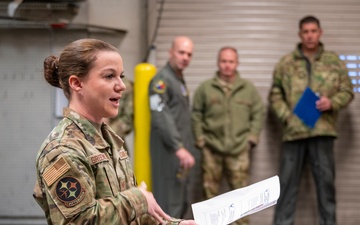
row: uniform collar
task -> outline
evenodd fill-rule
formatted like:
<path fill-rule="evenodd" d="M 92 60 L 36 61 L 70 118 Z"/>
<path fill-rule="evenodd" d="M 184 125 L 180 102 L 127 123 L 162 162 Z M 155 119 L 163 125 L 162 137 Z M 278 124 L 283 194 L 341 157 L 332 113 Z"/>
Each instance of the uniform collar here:
<path fill-rule="evenodd" d="M 245 82 L 244 81 L 240 76 L 239 72 L 237 70 L 236 72 L 235 79 L 231 86 L 234 91 L 235 89 L 243 86 Z M 221 82 L 222 81 L 219 75 L 219 74 L 218 70 L 215 74 L 215 78 L 214 76 L 212 84 L 219 87 L 222 87 Z"/>
<path fill-rule="evenodd" d="M 294 52 L 293 53 L 293 57 L 299 59 L 304 59 L 306 58 L 303 53 L 301 49 L 302 43 L 298 43 Z M 319 45 L 318 51 L 315 56 L 314 59 L 317 60 L 319 59 L 321 55 L 324 51 L 324 47 L 323 43 L 320 42 Z"/>
<path fill-rule="evenodd" d="M 98 149 L 102 149 L 110 147 L 108 143 L 104 140 L 102 133 L 104 134 L 109 132 L 109 127 L 104 123 L 95 125 L 88 120 L 72 109 L 65 107 L 63 110 L 63 114 L 64 118 L 66 118 L 70 120 L 83 132 L 85 137 L 94 147 Z M 96 125 L 100 126 L 99 130 L 95 127 Z M 101 130 L 101 133 L 98 131 Z"/>
<path fill-rule="evenodd" d="M 174 69 L 170 64 L 170 62 L 168 62 L 165 67 L 166 70 L 170 71 L 173 76 L 177 79 L 184 83 L 184 80 L 182 72 L 180 77 L 179 75 L 178 75 Z"/>

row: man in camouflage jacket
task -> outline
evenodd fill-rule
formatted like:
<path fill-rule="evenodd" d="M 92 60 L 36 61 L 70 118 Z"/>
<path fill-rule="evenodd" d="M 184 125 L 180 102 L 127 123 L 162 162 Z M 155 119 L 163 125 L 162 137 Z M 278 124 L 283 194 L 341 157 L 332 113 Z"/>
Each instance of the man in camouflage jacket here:
<path fill-rule="evenodd" d="M 336 224 L 335 188 L 334 183 L 335 176 L 333 147 L 334 139 L 337 135 L 335 126 L 338 112 L 350 103 L 353 98 L 353 92 L 347 69 L 344 64 L 334 52 L 325 51 L 320 39 L 322 33 L 319 20 L 311 15 L 302 19 L 299 24 L 301 42 L 292 53 L 283 57 L 276 67 L 273 74 L 273 83 L 268 97 L 271 109 L 283 124 L 283 155 L 280 170 L 281 194 L 277 203 L 274 221 L 274 225 L 293 225 L 297 190 L 302 171 L 306 160 L 309 160 L 317 189 L 320 224 Z M 314 103 L 321 114 L 314 127 L 309 127 L 298 117 L 293 112 L 294 108 L 307 87 L 308 87 L 319 96 L 319 100 Z"/>

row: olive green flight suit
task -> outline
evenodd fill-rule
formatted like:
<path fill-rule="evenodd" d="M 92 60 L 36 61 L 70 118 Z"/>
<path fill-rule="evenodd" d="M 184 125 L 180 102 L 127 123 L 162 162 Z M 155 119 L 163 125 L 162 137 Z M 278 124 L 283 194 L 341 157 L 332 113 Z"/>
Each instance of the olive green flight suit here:
<path fill-rule="evenodd" d="M 185 212 L 188 206 L 187 201 L 187 188 L 189 181 L 185 171 L 181 171 L 178 159 L 175 154 L 176 150 L 183 147 L 189 151 L 198 159 L 199 152 L 195 152 L 194 139 L 191 128 L 191 119 L 189 101 L 189 94 L 185 82 L 182 77 L 177 76 L 168 63 L 151 81 L 149 88 L 149 97 L 151 113 L 151 133 L 150 144 L 152 172 L 152 184 L 154 196 L 159 204 L 165 212 L 174 217 L 183 218 Z"/>

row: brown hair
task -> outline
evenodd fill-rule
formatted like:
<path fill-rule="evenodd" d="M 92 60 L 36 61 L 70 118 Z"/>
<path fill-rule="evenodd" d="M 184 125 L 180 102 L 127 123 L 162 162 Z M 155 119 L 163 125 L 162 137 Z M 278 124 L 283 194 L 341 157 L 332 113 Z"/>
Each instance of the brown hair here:
<path fill-rule="evenodd" d="M 86 77 L 88 73 L 93 66 L 97 58 L 96 55 L 101 51 L 112 51 L 119 52 L 116 48 L 110 44 L 100 40 L 94 39 L 81 39 L 73 42 L 67 45 L 61 53 L 60 57 L 52 56 L 47 57 L 44 61 L 44 76 L 48 83 L 55 87 L 62 88 L 66 97 L 69 99 L 71 94 L 70 93 L 70 87 L 68 82 L 69 76 L 74 75 L 80 77 Z"/>
<path fill-rule="evenodd" d="M 308 15 L 310 16 L 306 16 L 299 21 L 299 28 L 301 31 L 303 24 L 312 23 L 316 23 L 319 28 L 321 27 L 320 24 L 320 23 L 319 19 L 314 16 Z"/>

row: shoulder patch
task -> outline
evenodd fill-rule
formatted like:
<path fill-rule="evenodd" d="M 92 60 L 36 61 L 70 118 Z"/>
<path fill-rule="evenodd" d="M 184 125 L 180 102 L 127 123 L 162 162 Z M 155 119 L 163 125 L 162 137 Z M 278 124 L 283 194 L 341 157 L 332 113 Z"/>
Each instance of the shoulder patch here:
<path fill-rule="evenodd" d="M 165 105 L 162 101 L 162 100 L 159 94 L 154 94 L 150 96 L 150 110 L 154 111 L 158 111 L 161 112 Z"/>
<path fill-rule="evenodd" d="M 50 186 L 58 179 L 67 172 L 70 168 L 70 166 L 63 157 L 60 157 L 53 165 L 44 172 L 43 177 L 44 180 L 48 186 Z"/>
<path fill-rule="evenodd" d="M 73 207 L 82 201 L 85 197 L 85 190 L 81 185 L 81 184 L 76 178 L 72 177 L 64 177 L 57 183 L 56 188 L 56 194 L 59 200 L 64 203 L 65 206 L 69 208 Z"/>
<path fill-rule="evenodd" d="M 157 93 L 164 93 L 166 89 L 166 87 L 167 87 L 165 82 L 163 80 L 160 80 L 156 81 L 156 82 L 153 87 L 153 90 Z"/>

